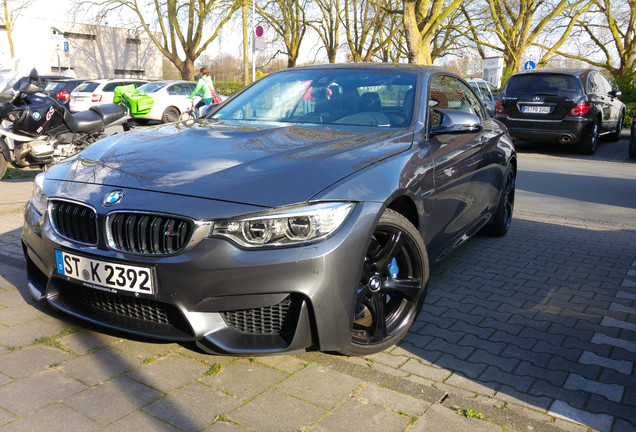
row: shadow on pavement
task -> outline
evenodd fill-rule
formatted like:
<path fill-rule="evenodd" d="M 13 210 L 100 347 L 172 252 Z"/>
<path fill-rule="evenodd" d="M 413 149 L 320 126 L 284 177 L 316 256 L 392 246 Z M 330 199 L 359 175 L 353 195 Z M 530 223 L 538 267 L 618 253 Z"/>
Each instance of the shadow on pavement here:
<path fill-rule="evenodd" d="M 508 235 L 502 238 L 475 237 L 447 259 L 432 268 L 428 296 L 417 321 L 399 348 L 418 356 L 423 364 L 446 370 L 451 374 L 442 381 L 462 387 L 467 379 L 490 396 L 504 400 L 510 397 L 602 430 L 609 430 L 614 417 L 626 427 L 636 428 L 636 372 L 633 368 L 636 342 L 636 284 L 623 285 L 630 271 L 636 276 L 636 233 L 624 231 L 597 231 L 515 219 Z"/>
<path fill-rule="evenodd" d="M 77 381 L 86 386 L 84 391 L 66 396 L 65 405 L 88 414 L 94 419 L 104 424 L 115 423 L 130 415 L 143 416 L 144 426 L 156 430 L 168 430 L 169 426 L 164 421 L 135 411 L 143 407 L 151 411 L 155 408 L 152 403 L 161 403 L 160 410 L 168 414 L 172 422 L 185 430 L 200 430 L 202 424 L 182 409 L 175 400 L 166 396 L 165 384 L 151 376 L 144 376 L 143 368 L 149 361 L 166 356 L 180 348 L 177 344 L 169 343 L 126 335 L 87 323 L 55 309 L 45 301 L 37 302 L 32 298 L 26 285 L 26 262 L 14 245 L 20 237 L 21 229 L 0 233 L 0 244 L 13 244 L 12 253 L 0 252 L 0 263 L 3 281 L 17 288 L 11 298 L 16 316 L 28 311 L 28 317 L 10 316 L 10 306 L 5 308 L 3 318 L 13 325 L 0 324 L 0 345 L 10 348 L 0 356 L 0 371 L 14 380 L 0 387 L 0 399 L 4 405 L 9 404 L 19 418 L 9 427 L 16 427 L 21 430 L 35 430 L 42 426 L 40 415 L 46 410 L 39 410 L 38 403 L 49 404 L 31 396 L 31 392 L 54 393 L 61 389 L 51 390 L 47 388 L 47 382 L 55 371 L 46 366 L 42 372 L 37 372 L 38 366 L 26 366 L 31 351 L 43 346 L 51 346 L 58 356 L 68 356 L 56 367 L 74 379 L 66 378 L 66 382 L 60 387 L 69 386 L 68 382 L 74 382 L 74 390 L 81 390 Z M 41 384 L 28 388 L 23 387 L 26 380 Z M 210 367 L 199 363 L 200 375 Z M 34 327 L 31 331 L 20 329 L 22 325 Z M 76 413 L 69 413 L 69 423 L 73 420 Z M 19 402 L 21 400 L 36 399 L 32 402 Z M 15 297 L 21 297 L 25 304 L 20 306 L 20 299 Z M 204 426 L 214 421 L 214 415 Z M 10 336 L 12 329 L 16 334 Z M 24 342 L 14 342 L 20 339 Z"/>

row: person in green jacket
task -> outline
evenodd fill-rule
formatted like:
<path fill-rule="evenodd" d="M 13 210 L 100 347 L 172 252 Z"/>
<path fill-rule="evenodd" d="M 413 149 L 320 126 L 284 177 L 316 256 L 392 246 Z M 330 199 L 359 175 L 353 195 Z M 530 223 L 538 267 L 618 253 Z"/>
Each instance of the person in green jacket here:
<path fill-rule="evenodd" d="M 196 116 L 199 117 L 199 108 L 213 102 L 213 98 L 214 86 L 211 78 L 207 69 L 204 67 L 200 69 L 201 75 L 194 90 L 189 96 L 190 100 L 201 91 L 203 92 L 203 98 L 199 101 L 195 107 Z"/>

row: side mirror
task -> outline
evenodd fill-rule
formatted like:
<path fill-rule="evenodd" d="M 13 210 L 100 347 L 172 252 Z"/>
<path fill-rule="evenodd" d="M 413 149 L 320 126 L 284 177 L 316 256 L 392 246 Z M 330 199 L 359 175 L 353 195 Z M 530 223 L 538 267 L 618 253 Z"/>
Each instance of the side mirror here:
<path fill-rule="evenodd" d="M 621 91 L 617 89 L 614 89 L 608 93 L 611 97 L 618 98 L 623 95 Z"/>
<path fill-rule="evenodd" d="M 472 133 L 480 131 L 483 127 L 478 116 L 464 111 L 444 109 L 438 109 L 432 108 L 429 113 L 429 124 L 431 125 L 430 134 L 432 136 L 442 134 L 451 134 Z"/>
<path fill-rule="evenodd" d="M 39 76 L 37 70 L 34 68 L 33 68 L 30 73 L 29 77 L 31 81 L 39 82 Z"/>

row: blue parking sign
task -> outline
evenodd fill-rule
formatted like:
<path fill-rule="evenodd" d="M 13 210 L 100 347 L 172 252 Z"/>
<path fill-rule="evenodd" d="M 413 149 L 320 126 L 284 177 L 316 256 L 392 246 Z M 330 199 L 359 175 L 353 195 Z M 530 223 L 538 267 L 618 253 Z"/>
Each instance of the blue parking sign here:
<path fill-rule="evenodd" d="M 64 52 L 69 52 L 70 48 L 69 43 L 68 41 L 65 41 L 63 45 L 64 49 Z"/>

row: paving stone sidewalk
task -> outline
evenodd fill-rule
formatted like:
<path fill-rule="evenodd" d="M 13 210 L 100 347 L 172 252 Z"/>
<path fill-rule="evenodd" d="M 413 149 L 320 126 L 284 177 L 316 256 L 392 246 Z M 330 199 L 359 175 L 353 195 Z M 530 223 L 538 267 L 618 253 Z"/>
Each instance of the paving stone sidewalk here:
<path fill-rule="evenodd" d="M 616 432 L 636 430 L 636 227 L 614 227 L 588 221 L 550 220 L 540 215 L 518 215 L 508 236 L 498 239 L 477 236 L 432 270 L 428 297 L 416 324 L 400 345 L 364 359 L 319 353 L 253 358 L 210 356 L 188 346 L 133 338 L 121 333 L 111 333 L 59 313 L 45 304 L 32 302 L 27 290 L 20 240 L 21 214 L 15 207 L 29 197 L 26 191 L 12 206 L 0 206 L 0 431 L 134 430 L 285 431 L 579 431 L 596 430 Z M 3 199 L 4 183 L 0 186 L 0 205 Z"/>

